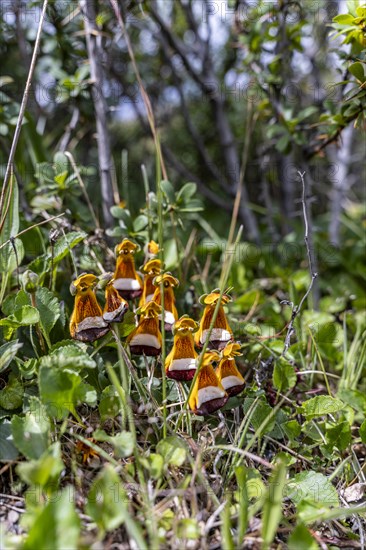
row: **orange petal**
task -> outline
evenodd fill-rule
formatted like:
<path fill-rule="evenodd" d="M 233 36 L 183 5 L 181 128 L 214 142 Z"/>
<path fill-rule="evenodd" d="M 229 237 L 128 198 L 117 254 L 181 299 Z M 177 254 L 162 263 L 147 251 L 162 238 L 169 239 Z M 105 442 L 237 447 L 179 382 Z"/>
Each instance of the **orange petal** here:
<path fill-rule="evenodd" d="M 245 380 L 237 368 L 234 358 L 223 358 L 220 362 L 216 370 L 216 374 L 222 385 L 225 389 L 229 396 L 234 396 L 241 392 L 244 388 L 245 384 Z"/>
<path fill-rule="evenodd" d="M 224 406 L 228 399 L 228 396 L 224 388 L 218 379 L 211 364 L 201 366 L 201 367 L 196 379 L 189 401 L 189 405 L 191 409 L 195 414 L 202 415 L 210 414 Z"/>
<path fill-rule="evenodd" d="M 106 301 L 103 312 L 103 318 L 107 323 L 116 322 L 121 322 L 123 319 L 125 313 L 129 307 L 127 301 L 122 298 L 112 284 L 107 284 L 105 291 L 105 295 Z"/>

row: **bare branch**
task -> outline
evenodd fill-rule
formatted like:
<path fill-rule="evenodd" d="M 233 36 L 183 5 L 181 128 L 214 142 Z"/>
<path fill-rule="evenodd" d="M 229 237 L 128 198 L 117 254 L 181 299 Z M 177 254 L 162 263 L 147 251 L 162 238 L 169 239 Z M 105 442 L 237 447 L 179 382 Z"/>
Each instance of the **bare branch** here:
<path fill-rule="evenodd" d="M 65 131 L 60 141 L 60 144 L 58 148 L 60 152 L 65 152 L 66 149 L 69 143 L 72 133 L 75 129 L 78 123 L 79 119 L 80 112 L 78 108 L 76 107 L 75 106 L 72 112 L 72 116 L 69 124 L 66 126 Z"/>
<path fill-rule="evenodd" d="M 305 177 L 305 172 L 298 171 L 298 174 L 301 180 L 302 186 L 302 200 L 301 198 L 304 224 L 304 240 L 307 252 L 308 264 L 311 280 L 307 289 L 298 306 L 293 304 L 292 302 L 282 301 L 281 304 L 290 305 L 292 308 L 292 314 L 288 326 L 283 349 L 281 357 L 285 357 L 290 346 L 291 340 L 291 336 L 295 333 L 294 322 L 296 318 L 299 314 L 305 301 L 309 295 L 313 287 L 314 282 L 318 275 L 314 270 L 314 262 L 312 252 L 309 243 L 309 227 L 307 207 L 306 196 L 306 189 L 304 175 Z"/>
<path fill-rule="evenodd" d="M 99 170 L 101 181 L 101 188 L 103 217 L 106 225 L 110 227 L 113 223 L 113 218 L 109 209 L 114 205 L 113 187 L 111 173 L 112 160 L 109 131 L 108 133 L 107 119 L 108 107 L 103 92 L 103 86 L 104 78 L 102 62 L 102 53 L 97 40 L 98 30 L 95 20 L 96 16 L 93 1 L 89 0 L 80 0 L 80 5 L 84 18 L 84 25 L 86 33 L 86 40 L 91 73 L 92 85 L 92 94 L 96 121 Z"/>

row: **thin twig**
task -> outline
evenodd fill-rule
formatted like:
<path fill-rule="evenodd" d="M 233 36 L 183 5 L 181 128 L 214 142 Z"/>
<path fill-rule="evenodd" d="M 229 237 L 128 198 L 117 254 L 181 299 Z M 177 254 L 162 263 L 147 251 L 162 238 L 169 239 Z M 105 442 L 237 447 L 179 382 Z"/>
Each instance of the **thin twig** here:
<path fill-rule="evenodd" d="M 20 237 L 20 236 L 33 229 L 40 226 L 55 220 L 65 215 L 65 212 L 64 212 L 60 214 L 49 218 L 31 226 L 23 230 L 17 234 L 0 245 L 0 250 L 4 247 L 11 242 L 11 239 L 15 239 Z"/>
<path fill-rule="evenodd" d="M 44 0 L 39 22 L 37 32 L 32 58 L 26 83 L 20 108 L 16 126 L 10 151 L 0 199 L 0 212 L 2 212 L 5 197 L 5 193 L 8 185 L 17 146 L 25 113 L 28 101 L 30 89 L 36 63 L 40 42 L 42 29 L 48 3 L 48 0 Z"/>
<path fill-rule="evenodd" d="M 100 229 L 100 226 L 99 221 L 96 215 L 88 194 L 84 183 L 81 177 L 80 172 L 76 164 L 72 154 L 68 151 L 64 151 L 66 152 L 64 153 L 67 157 L 69 159 L 78 181 L 89 209 L 91 213 L 93 220 L 97 229 Z"/>
<path fill-rule="evenodd" d="M 275 467 L 270 463 L 264 459 L 248 451 L 239 448 L 234 445 L 216 445 L 206 449 L 207 451 L 213 449 L 220 449 L 230 451 L 236 453 L 257 463 L 269 469 L 273 469 Z"/>
<path fill-rule="evenodd" d="M 306 190 L 304 177 L 305 173 L 298 171 L 302 185 L 302 196 L 301 200 L 303 213 L 304 225 L 305 229 L 304 234 L 304 240 L 307 252 L 308 264 L 311 280 L 309 285 L 298 306 L 286 301 L 282 301 L 281 304 L 292 305 L 292 313 L 285 339 L 284 347 L 280 357 L 285 357 L 290 346 L 291 336 L 295 332 L 294 325 L 294 321 L 299 314 L 305 301 L 309 295 L 313 287 L 314 282 L 318 275 L 314 270 L 313 266 L 314 264 L 312 253 L 309 244 L 309 228 L 307 208 L 306 197 Z"/>

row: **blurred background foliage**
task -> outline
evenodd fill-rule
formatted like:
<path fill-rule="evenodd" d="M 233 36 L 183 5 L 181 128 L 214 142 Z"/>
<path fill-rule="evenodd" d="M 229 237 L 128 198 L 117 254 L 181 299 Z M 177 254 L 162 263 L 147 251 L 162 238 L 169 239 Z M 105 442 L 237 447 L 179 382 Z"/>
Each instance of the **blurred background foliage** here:
<path fill-rule="evenodd" d="M 240 261 L 234 264 L 232 279 L 242 289 L 255 277 L 292 277 L 304 258 L 298 170 L 305 170 L 311 214 L 309 219 L 315 262 L 322 288 L 359 300 L 364 279 L 363 253 L 365 241 L 365 165 L 362 161 L 365 148 L 365 8 L 361 2 L 325 1 L 314 3 L 281 0 L 277 2 L 165 1 L 119 2 L 140 72 L 154 112 L 172 189 L 167 201 L 167 229 L 175 214 L 182 253 L 192 227 L 198 252 L 210 250 L 213 259 L 221 257 L 237 187 L 243 187 L 238 219 L 244 226 L 244 240 L 252 245 L 243 248 Z M 146 117 L 144 104 L 129 57 L 125 40 L 109 2 L 54 0 L 48 8 L 36 70 L 16 156 L 15 169 L 24 226 L 66 210 L 69 228 L 80 228 L 91 234 L 97 228 L 96 243 L 104 230 L 117 239 L 124 235 L 147 237 L 146 195 L 152 191 L 150 208 L 154 209 L 155 149 Z M 0 166 L 5 168 L 34 43 L 41 3 L 16 1 L 1 3 Z M 97 143 L 96 122 L 99 100 L 105 110 L 109 179 L 105 186 L 99 173 L 100 159 Z M 177 205 L 174 196 L 186 181 L 196 183 L 200 199 L 188 191 L 188 204 Z M 41 240 L 31 232 L 26 253 L 30 261 L 42 252 Z M 179 264 L 179 253 L 173 251 L 169 267 Z M 93 39 L 93 55 L 88 48 L 87 34 Z M 84 196 L 92 197 L 94 217 Z M 315 304 L 319 305 L 320 289 L 315 287 Z M 301 286 L 301 269 L 294 286 Z M 71 159 L 79 166 L 79 179 Z"/>

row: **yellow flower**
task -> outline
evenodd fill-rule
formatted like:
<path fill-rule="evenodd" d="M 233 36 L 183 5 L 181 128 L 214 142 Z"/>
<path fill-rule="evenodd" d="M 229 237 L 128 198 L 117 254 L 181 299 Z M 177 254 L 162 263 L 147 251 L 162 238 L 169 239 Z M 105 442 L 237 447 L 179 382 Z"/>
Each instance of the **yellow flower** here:
<path fill-rule="evenodd" d="M 90 343 L 103 336 L 108 332 L 109 326 L 103 318 L 101 308 L 97 301 L 94 289 L 98 281 L 97 277 L 92 274 L 83 274 L 70 285 L 70 292 L 75 298 L 74 308 L 70 320 L 70 333 L 72 338 L 81 341 Z"/>
<path fill-rule="evenodd" d="M 89 460 L 93 459 L 95 457 L 99 457 L 99 454 L 93 449 L 86 444 L 81 441 L 77 441 L 76 446 L 76 451 L 78 454 L 82 454 L 82 463 L 84 464 L 88 464 Z M 97 443 L 97 441 L 93 438 L 88 438 L 86 439 L 92 443 Z"/>
<path fill-rule="evenodd" d="M 128 302 L 120 296 L 119 292 L 115 288 L 113 285 L 114 281 L 113 274 L 106 274 L 103 278 L 103 284 L 98 286 L 105 286 L 105 305 L 103 311 L 103 318 L 107 323 L 122 322 L 125 314 L 129 307 Z"/>
<path fill-rule="evenodd" d="M 223 294 L 216 319 L 210 337 L 208 348 L 220 350 L 223 349 L 228 342 L 233 340 L 233 334 L 226 317 L 223 306 L 232 300 L 228 294 Z M 201 319 L 199 331 L 195 334 L 195 343 L 197 347 L 202 348 L 207 338 L 208 332 L 217 303 L 220 298 L 220 291 L 216 288 L 212 293 L 201 296 L 199 300 L 201 304 L 206 306 Z"/>
<path fill-rule="evenodd" d="M 178 313 L 175 304 L 175 298 L 173 288 L 179 285 L 179 281 L 169 272 L 159 275 L 154 279 L 153 283 L 156 287 L 152 300 L 161 306 L 161 289 L 160 285 L 163 284 L 164 292 L 164 314 L 165 330 L 171 330 L 175 322 L 178 318 Z"/>
<path fill-rule="evenodd" d="M 153 299 L 153 296 L 155 291 L 155 287 L 153 283 L 154 278 L 161 272 L 161 261 L 158 259 L 151 259 L 141 268 L 144 273 L 143 290 L 142 295 L 140 299 L 139 306 L 140 307 Z"/>
<path fill-rule="evenodd" d="M 152 301 L 151 301 L 146 304 L 137 310 L 137 313 L 141 315 L 138 325 L 128 337 L 127 340 L 132 354 L 140 355 L 144 354 L 148 356 L 155 356 L 160 354 L 162 343 L 162 338 L 159 326 L 159 315 L 162 311 L 161 306 Z"/>
<path fill-rule="evenodd" d="M 212 413 L 224 406 L 228 399 L 228 396 L 224 388 L 218 379 L 213 368 L 212 363 L 219 360 L 220 356 L 217 352 L 209 352 L 204 355 L 202 363 L 194 384 L 189 401 L 190 408 L 195 414 L 202 415 L 207 415 Z"/>
<path fill-rule="evenodd" d="M 113 286 L 119 293 L 122 297 L 128 300 L 138 297 L 142 294 L 142 281 L 140 276 L 136 273 L 134 259 L 134 255 L 139 248 L 135 243 L 126 238 L 115 248 L 116 258 L 116 269 L 115 269 Z"/>
<path fill-rule="evenodd" d="M 235 357 L 242 355 L 240 352 L 241 346 L 237 343 L 228 343 L 222 351 L 222 358 L 215 372 L 222 385 L 225 389 L 229 397 L 239 394 L 245 388 L 245 381 L 243 377 L 240 373 L 235 363 Z"/>
<path fill-rule="evenodd" d="M 193 333 L 198 330 L 198 323 L 184 314 L 180 319 L 175 322 L 173 330 L 174 337 L 173 348 L 166 358 L 165 367 L 167 377 L 177 380 L 182 381 L 192 380 L 196 370 L 196 363 L 197 353 L 194 348 L 194 344 Z"/>
<path fill-rule="evenodd" d="M 146 244 L 144 248 L 145 258 L 145 262 L 146 262 L 151 259 L 156 258 L 159 252 L 159 245 L 153 240 L 150 241 L 150 242 Z"/>

